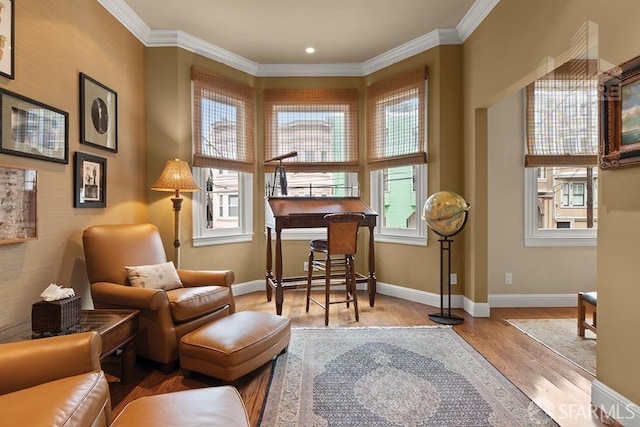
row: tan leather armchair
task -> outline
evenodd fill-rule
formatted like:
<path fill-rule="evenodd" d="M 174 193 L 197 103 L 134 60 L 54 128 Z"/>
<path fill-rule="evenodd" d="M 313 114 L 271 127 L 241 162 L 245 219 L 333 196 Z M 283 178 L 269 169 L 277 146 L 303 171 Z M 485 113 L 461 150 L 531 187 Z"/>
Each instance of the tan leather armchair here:
<path fill-rule="evenodd" d="M 2 420 L 0 424 L 10 426 L 64 426 L 71 425 L 100 427 L 111 425 L 111 406 L 108 383 L 100 366 L 101 339 L 96 331 L 19 342 L 0 344 L 0 408 L 2 408 Z"/>
<path fill-rule="evenodd" d="M 167 291 L 131 286 L 125 266 L 135 266 L 160 264 L 167 261 L 165 252 L 158 229 L 152 224 L 125 224 L 119 225 L 98 225 L 87 228 L 83 234 L 83 244 L 88 277 L 91 284 L 91 294 L 95 308 L 123 308 L 140 310 L 139 322 L 141 331 L 136 340 L 138 354 L 161 364 L 163 372 L 169 373 L 178 357 L 178 344 L 182 336 L 209 322 L 235 312 L 235 304 L 231 288 L 235 275 L 231 270 L 205 271 L 176 270 L 184 287 Z"/>

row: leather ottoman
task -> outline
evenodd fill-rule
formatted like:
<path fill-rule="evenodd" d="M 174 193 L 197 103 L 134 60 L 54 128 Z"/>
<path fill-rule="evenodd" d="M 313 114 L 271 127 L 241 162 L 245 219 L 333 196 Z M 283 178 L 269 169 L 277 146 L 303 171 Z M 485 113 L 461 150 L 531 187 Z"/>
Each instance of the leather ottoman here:
<path fill-rule="evenodd" d="M 290 318 L 269 313 L 250 311 L 244 311 L 232 314 L 205 325 L 187 334 L 181 338 L 179 345 L 179 358 L 185 377 L 189 377 L 191 370 L 229 382 L 233 381 L 260 367 L 281 353 L 285 352 L 290 340 Z"/>
<path fill-rule="evenodd" d="M 196 426 L 246 427 L 250 425 L 244 404 L 237 390 L 230 386 L 221 386 L 175 392 L 144 397 L 135 400 L 128 404 L 113 422 L 110 427 L 139 426 L 153 427 L 189 425 Z"/>

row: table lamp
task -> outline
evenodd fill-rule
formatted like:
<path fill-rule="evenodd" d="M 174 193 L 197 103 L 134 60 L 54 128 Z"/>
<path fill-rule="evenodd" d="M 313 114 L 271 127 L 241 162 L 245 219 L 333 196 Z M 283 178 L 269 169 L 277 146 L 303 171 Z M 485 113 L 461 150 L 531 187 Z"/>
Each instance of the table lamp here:
<path fill-rule="evenodd" d="M 195 192 L 200 190 L 191 173 L 189 166 L 186 161 L 182 161 L 177 159 L 167 161 L 161 174 L 157 180 L 151 187 L 152 190 L 159 191 L 170 191 L 175 192 L 175 197 L 171 198 L 173 204 L 174 216 L 174 239 L 175 257 L 176 268 L 180 268 L 180 212 L 183 199 L 180 196 L 180 191 L 187 192 Z"/>

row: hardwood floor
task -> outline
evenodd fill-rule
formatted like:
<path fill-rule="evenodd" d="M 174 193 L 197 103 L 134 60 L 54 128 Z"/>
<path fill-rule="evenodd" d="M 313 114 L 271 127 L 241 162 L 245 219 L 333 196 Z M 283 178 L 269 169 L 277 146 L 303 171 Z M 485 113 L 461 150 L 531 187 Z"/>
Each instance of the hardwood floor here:
<path fill-rule="evenodd" d="M 474 318 L 459 310 L 451 310 L 465 319 L 462 324 L 453 327 L 456 331 L 531 399 L 544 409 L 562 426 L 601 426 L 606 424 L 599 421 L 590 409 L 590 387 L 594 377 L 525 335 L 504 320 L 512 318 L 576 318 L 576 308 L 529 308 L 505 309 L 493 308 L 490 318 Z M 366 295 L 360 292 L 360 322 L 355 322 L 352 309 L 348 310 L 341 304 L 331 306 L 329 327 L 376 326 L 410 326 L 434 324 L 427 315 L 440 309 L 383 295 L 377 295 L 375 307 L 368 307 Z M 121 384 L 112 376 L 110 384 L 114 417 L 131 401 L 143 396 L 182 390 L 220 385 L 220 381 L 195 373 L 186 380 L 179 369 L 175 369 L 170 375 L 164 375 L 152 364 L 139 359 L 134 380 L 129 384 Z M 252 424 L 257 425 L 271 373 L 271 365 L 269 364 L 236 381 L 233 385 L 240 391 Z M 291 318 L 293 327 L 324 327 L 324 312 L 320 307 L 312 306 L 309 313 L 305 312 L 305 296 L 303 291 L 286 291 L 282 314 Z M 251 310 L 275 312 L 274 302 L 267 302 L 263 291 L 236 297 L 237 311 Z M 115 372 L 117 365 L 110 362 L 103 366 L 106 372 Z"/>

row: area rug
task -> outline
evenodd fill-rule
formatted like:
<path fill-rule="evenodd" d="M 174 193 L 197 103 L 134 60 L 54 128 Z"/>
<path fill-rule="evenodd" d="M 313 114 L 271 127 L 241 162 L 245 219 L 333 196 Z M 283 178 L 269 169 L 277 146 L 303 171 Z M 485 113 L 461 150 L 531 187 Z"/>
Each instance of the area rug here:
<path fill-rule="evenodd" d="M 577 335 L 577 325 L 575 319 L 511 319 L 506 321 L 540 343 L 589 373 L 596 376 L 596 336 L 591 330 L 586 330 L 584 338 Z"/>
<path fill-rule="evenodd" d="M 372 328 L 354 328 L 292 329 L 292 336 L 288 351 L 276 360 L 265 404 L 259 426 L 368 426 L 500 426 L 557 425 L 450 327 Z"/>

